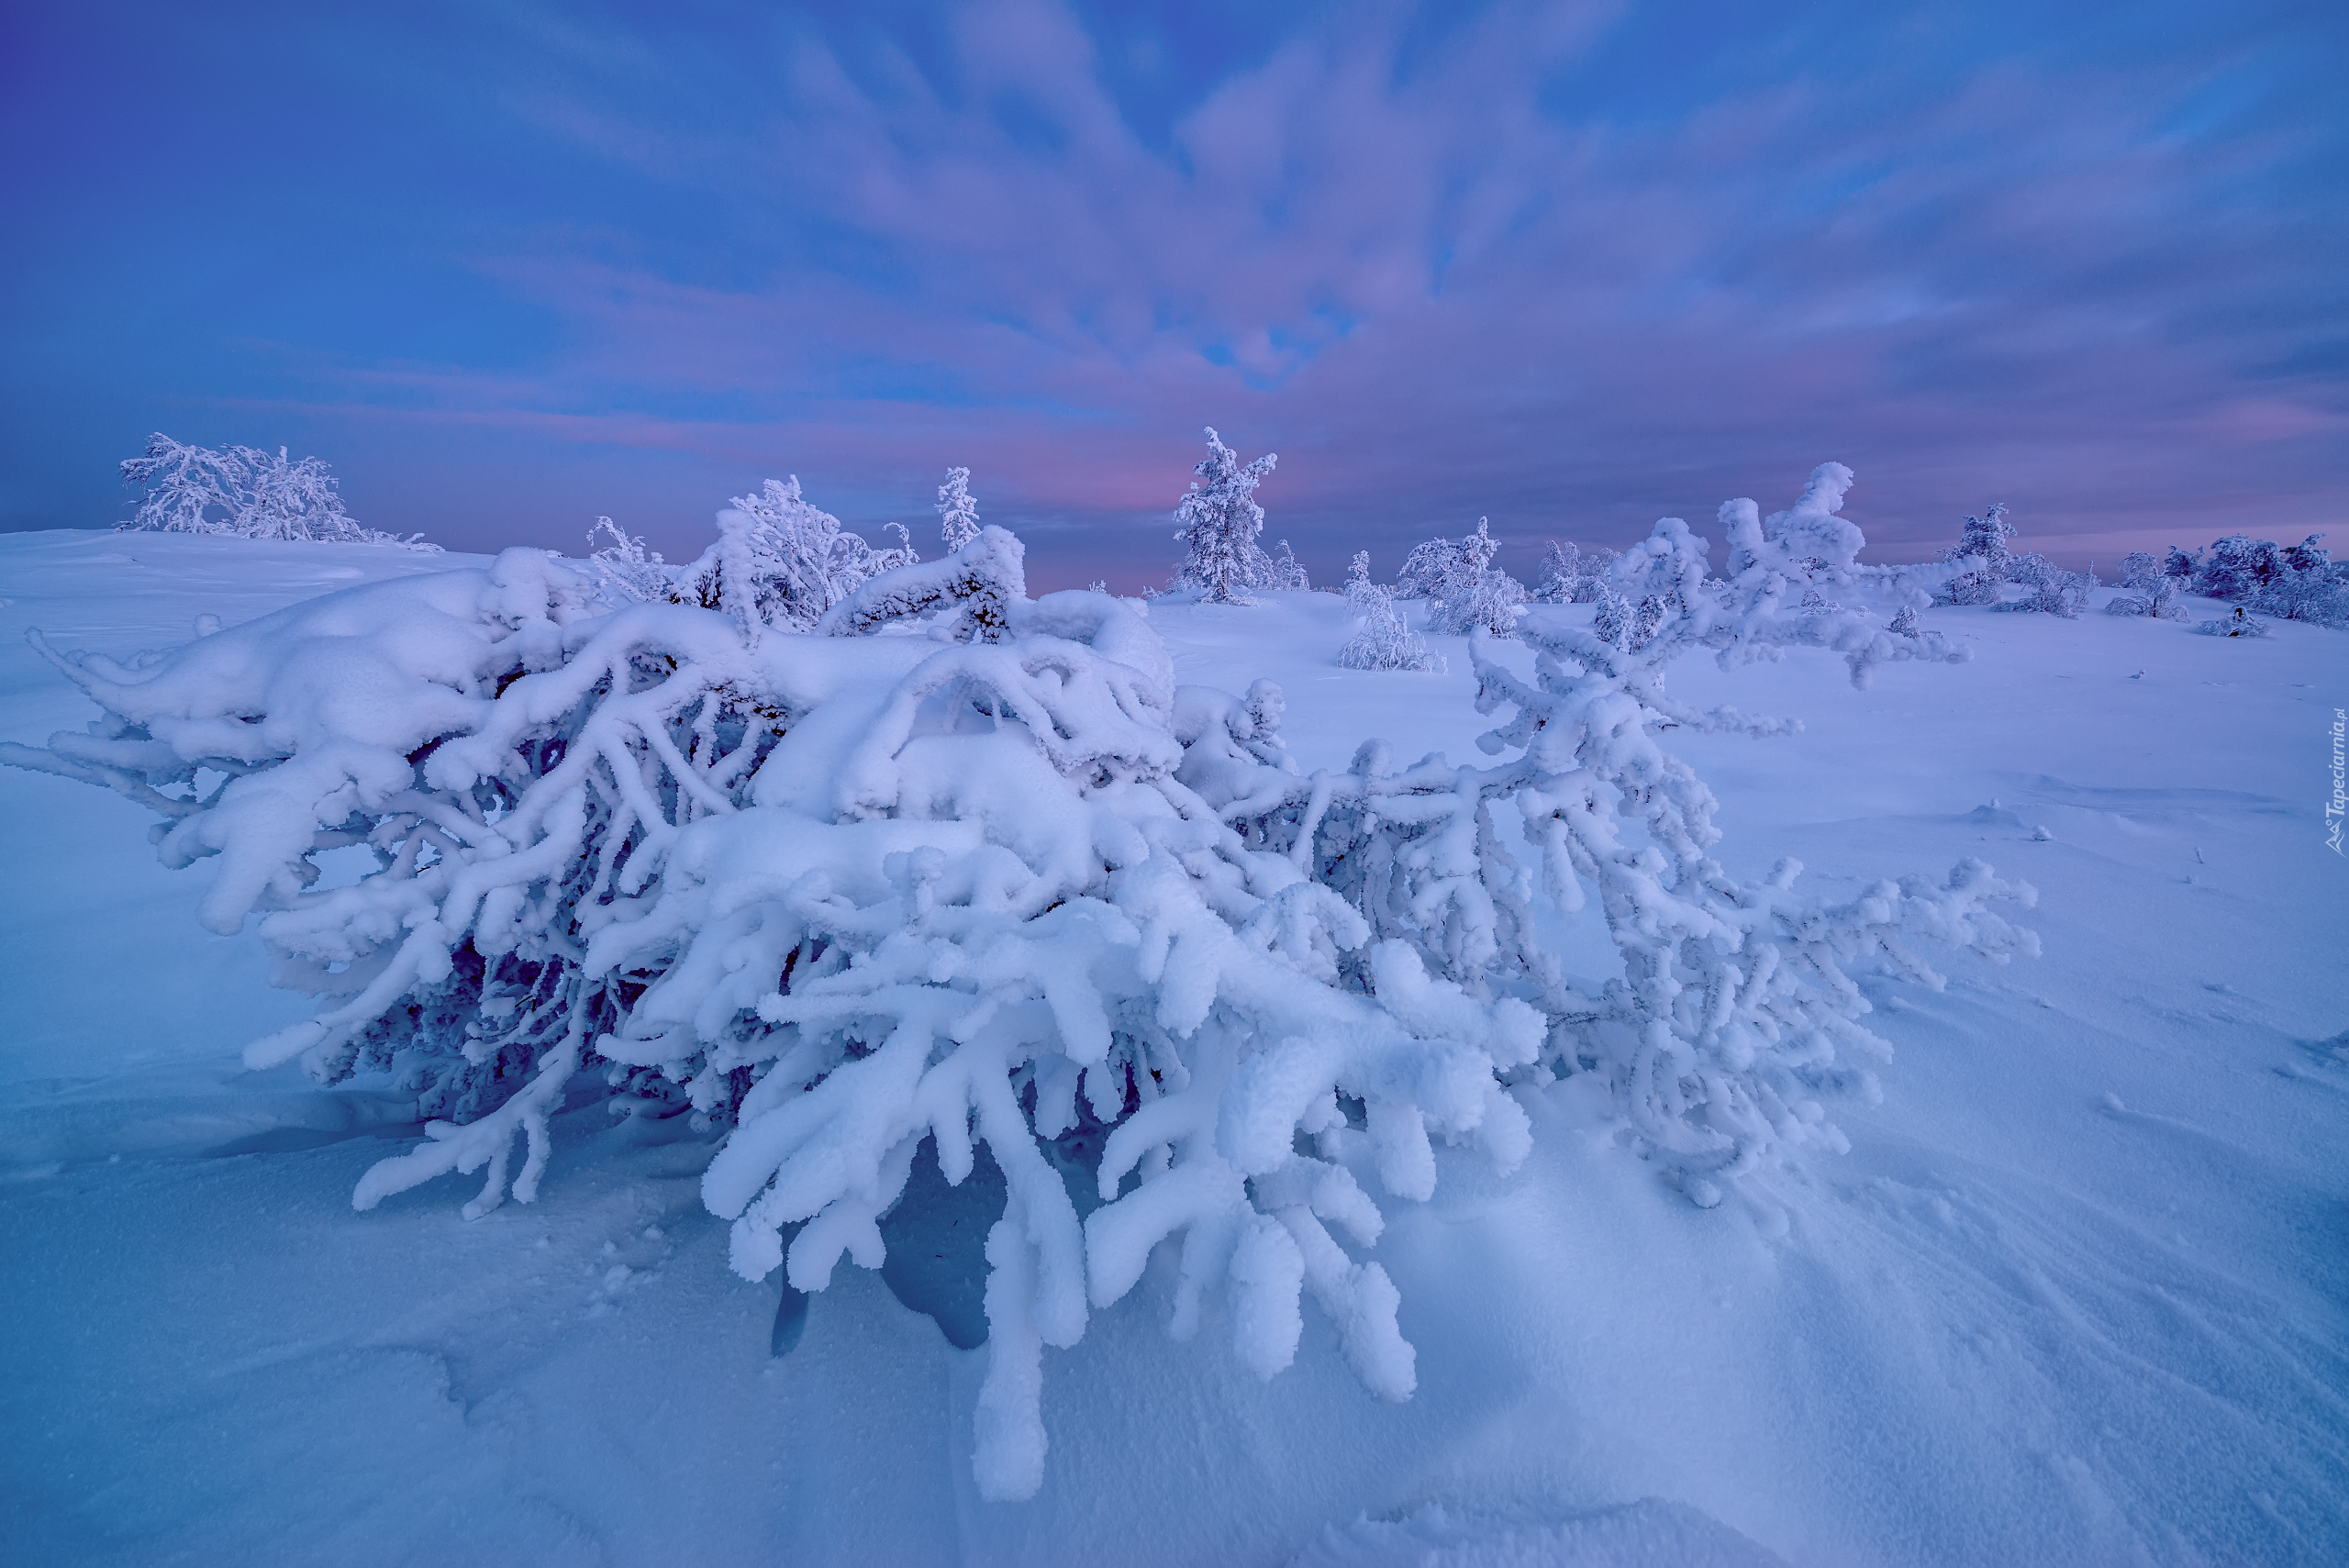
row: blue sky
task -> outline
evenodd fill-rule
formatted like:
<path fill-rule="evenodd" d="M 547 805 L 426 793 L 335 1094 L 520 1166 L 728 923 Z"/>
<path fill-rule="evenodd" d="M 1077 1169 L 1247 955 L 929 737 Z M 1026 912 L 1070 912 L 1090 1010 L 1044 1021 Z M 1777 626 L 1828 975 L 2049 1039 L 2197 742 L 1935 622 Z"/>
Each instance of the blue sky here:
<path fill-rule="evenodd" d="M 1668 513 L 1699 525 L 1731 495 L 1780 506 L 1828 458 L 1859 472 L 1851 507 L 1886 559 L 1916 558 L 1991 499 L 2007 501 L 2026 543 L 2075 562 L 2244 528 L 2283 539 L 2349 523 L 2349 117 L 2339 107 L 2349 16 L 2340 6 L 1091 5 L 127 5 L 11 6 L 0 37 L 0 119 L 7 137 L 0 528 L 96 527 L 128 512 L 112 468 L 152 431 L 323 455 L 362 520 L 460 546 L 576 545 L 599 512 L 688 555 L 727 497 L 786 472 L 854 526 L 928 521 L 940 471 L 968 464 L 986 517 L 1020 528 L 1039 583 L 1163 578 L 1172 508 L 1209 423 L 1243 453 L 1281 452 L 1262 502 L 1320 578 L 1364 547 L 1385 576 L 1414 539 L 1490 517 L 1522 568 L 1548 536 L 1620 545 Z"/>

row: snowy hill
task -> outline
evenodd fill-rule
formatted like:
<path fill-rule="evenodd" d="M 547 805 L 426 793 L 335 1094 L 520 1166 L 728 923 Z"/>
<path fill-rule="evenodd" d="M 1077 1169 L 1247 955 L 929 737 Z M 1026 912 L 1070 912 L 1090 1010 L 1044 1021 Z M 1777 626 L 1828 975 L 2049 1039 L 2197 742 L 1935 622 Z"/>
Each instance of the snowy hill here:
<path fill-rule="evenodd" d="M 555 1119 L 558 1161 L 536 1203 L 460 1219 L 472 1184 L 433 1183 L 353 1213 L 362 1173 L 419 1137 L 413 1100 L 373 1080 L 320 1091 L 292 1067 L 246 1073 L 239 1049 L 307 1015 L 251 936 L 206 936 L 195 915 L 211 872 L 163 870 L 131 804 L 69 781 L 0 768 L 0 833 L 14 894 L 0 906 L 0 1249 L 3 1537 L 22 1562 L 2289 1562 L 2349 1559 L 2349 867 L 2324 845 L 2336 707 L 2349 700 L 2349 637 L 2292 623 L 2258 640 L 2199 637 L 2168 621 L 1929 611 L 1969 664 L 1893 663 L 1858 692 L 1834 658 L 1672 672 L 1677 698 L 1801 718 L 1798 736 L 1667 738 L 1719 796 L 1728 869 L 1754 879 L 1790 854 L 1830 893 L 1976 855 L 2038 887 L 2039 959 L 1941 958 L 1945 991 L 1864 981 L 1891 1058 L 1878 1104 L 1837 1108 L 1853 1149 L 1750 1178 L 1732 1201 L 1700 1210 L 1632 1153 L 1588 1073 L 1515 1092 L 1533 1127 L 1533 1153 L 1509 1175 L 1450 1148 L 1429 1202 L 1391 1205 L 1375 1254 L 1398 1287 L 1418 1388 L 1399 1405 L 1366 1394 L 1325 1321 L 1308 1313 L 1294 1366 L 1261 1382 L 1219 1333 L 1166 1354 L 1163 1301 L 1145 1284 L 1045 1360 L 1051 1465 L 1032 1501 L 981 1501 L 970 1462 L 982 1362 L 877 1273 L 841 1267 L 780 1355 L 779 1275 L 751 1285 L 729 1271 L 728 1227 L 702 1201 L 709 1144 L 683 1125 L 581 1109 Z M 37 745 L 93 710 L 23 639 L 128 658 L 352 584 L 487 562 L 376 547 L 55 532 L 0 539 L 0 740 Z M 1237 693 L 1269 676 L 1287 694 L 1283 736 L 1302 770 L 1342 769 L 1366 737 L 1467 762 L 1486 728 L 1464 640 L 1431 637 L 1452 674 L 1339 669 L 1353 613 L 1338 595 L 1274 592 L 1254 606 L 1162 605 L 1149 613 L 1182 681 Z M 1566 968 L 1603 974 L 1614 950 L 1565 921 L 1553 927 Z M 941 1224 L 902 1239 L 944 1254 L 976 1244 L 946 1205 Z"/>

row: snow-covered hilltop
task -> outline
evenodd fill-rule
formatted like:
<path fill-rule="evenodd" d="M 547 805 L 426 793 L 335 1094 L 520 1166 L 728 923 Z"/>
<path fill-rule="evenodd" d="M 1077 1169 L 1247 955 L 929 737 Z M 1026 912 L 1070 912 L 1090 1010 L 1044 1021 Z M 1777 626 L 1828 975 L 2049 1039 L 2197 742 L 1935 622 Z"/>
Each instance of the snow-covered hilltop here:
<path fill-rule="evenodd" d="M 1728 584 L 1669 528 L 1610 568 L 1600 602 L 1530 607 L 1508 642 L 1429 637 L 1453 673 L 1341 668 L 1362 604 L 1255 584 L 1247 606 L 1025 594 L 1008 535 L 834 592 L 797 629 L 734 613 L 721 553 L 696 603 L 645 603 L 565 562 L 152 535 L 5 538 L 5 738 L 161 810 L 177 877 L 156 868 L 122 802 L 61 778 L 0 770 L 24 897 L 6 911 L 21 1026 L 7 1073 L 12 1429 L 49 1433 L 17 1513 L 51 1561 L 208 1552 L 267 1518 L 298 1551 L 362 1559 L 436 1552 L 937 1561 L 1413 1561 L 1451 1542 L 1588 1542 L 1595 1561 L 1911 1561 L 2321 1556 L 2343 1544 L 2338 1260 L 2304 1240 L 2338 1192 L 2349 1066 L 2341 1049 L 2344 890 L 2318 806 L 2340 634 L 2289 623 L 2252 642 L 2159 618 L 1910 612 L 1855 570 L 1830 506 L 1744 523 Z M 37 624 L 113 720 L 64 742 L 92 712 L 17 639 Z M 1985 961 L 2027 946 L 1998 896 L 2027 876 L 2045 956 L 2003 970 Z M 341 1087 L 233 1068 L 253 1038 Z M 430 1177 L 456 1168 L 488 1175 L 466 1226 Z M 306 1018 L 262 984 L 267 966 L 323 1001 Z M 132 1472 L 164 1478 L 152 1504 L 108 1501 Z"/>

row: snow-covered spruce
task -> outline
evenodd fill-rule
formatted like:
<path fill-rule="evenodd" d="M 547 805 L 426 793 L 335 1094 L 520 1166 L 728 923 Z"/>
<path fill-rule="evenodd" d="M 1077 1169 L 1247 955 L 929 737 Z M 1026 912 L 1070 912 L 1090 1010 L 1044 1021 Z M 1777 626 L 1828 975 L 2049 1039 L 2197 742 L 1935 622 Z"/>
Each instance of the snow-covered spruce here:
<path fill-rule="evenodd" d="M 1186 1338 L 1222 1293 L 1240 1360 L 1268 1376 L 1293 1359 L 1309 1290 L 1367 1388 L 1400 1399 L 1416 1379 L 1375 1243 L 1385 1200 L 1429 1195 L 1438 1139 L 1472 1144 L 1503 1170 L 1526 1153 L 1529 1124 L 1504 1085 L 1551 1068 L 1601 1073 L 1647 1151 L 1696 1203 L 1794 1145 L 1837 1141 L 1819 1098 L 1866 1082 L 1842 1056 L 1878 1050 L 1850 971 L 1876 962 L 1933 984 L 1907 943 L 1921 936 L 2001 957 L 2032 942 L 1986 907 L 2012 888 L 1969 861 L 1943 884 L 1883 882 L 1841 903 L 1797 896 L 1792 867 L 1742 884 L 1711 857 L 1713 797 L 1655 739 L 1666 724 L 1769 732 L 1780 726 L 1671 703 L 1664 666 L 1698 647 L 1735 662 L 1800 645 L 1843 652 L 1858 680 L 1879 660 L 1950 655 L 1932 636 L 1898 636 L 1855 611 L 1793 608 L 1804 533 L 1757 527 L 1735 580 L 1706 583 L 1702 543 L 1668 519 L 1616 584 L 1631 608 L 1611 640 L 1530 616 L 1531 683 L 1478 656 L 1482 707 L 1516 712 L 1481 742 L 1497 764 L 1397 767 L 1375 741 L 1344 771 L 1301 775 L 1280 745 L 1281 694 L 1175 688 L 1163 645 L 1132 607 L 1092 592 L 1025 597 L 1017 540 L 993 528 L 948 559 L 879 574 L 841 595 L 811 629 L 742 617 L 735 588 L 782 609 L 758 575 L 713 566 L 718 603 L 606 605 L 590 577 L 540 552 L 332 594 L 137 666 L 51 653 L 106 717 L 0 759 L 112 787 L 158 811 L 167 862 L 220 857 L 202 917 L 221 932 L 254 917 L 285 983 L 322 996 L 318 1016 L 249 1049 L 254 1066 L 299 1058 L 323 1081 L 384 1069 L 439 1114 L 426 1142 L 370 1170 L 353 1197 L 361 1208 L 448 1172 L 487 1173 L 467 1214 L 537 1195 L 555 1110 L 592 1084 L 643 1115 L 687 1114 L 725 1137 L 703 1183 L 740 1273 L 822 1288 L 842 1253 L 869 1267 L 922 1143 L 959 1184 L 985 1144 L 1008 1189 L 987 1244 L 989 1343 L 974 1463 L 985 1496 L 1030 1496 L 1042 1476 L 1041 1356 L 1134 1289 L 1157 1242 L 1180 1238 L 1170 1328 Z M 1533 898 L 1580 911 L 1592 893 L 1624 960 L 1622 980 L 1577 982 L 1534 940 Z M 365 843 L 377 863 L 353 885 L 319 889 L 314 855 Z M 1511 808 L 1543 861 L 1541 895 L 1496 825 Z"/>
<path fill-rule="evenodd" d="M 965 466 L 948 469 L 943 484 L 939 487 L 936 507 L 941 516 L 941 535 L 945 547 L 950 552 L 957 550 L 978 536 L 977 504 L 968 488 L 970 471 Z"/>
<path fill-rule="evenodd" d="M 2050 613 L 2069 618 L 2080 615 L 2097 581 L 2092 574 L 2059 568 L 2041 553 L 2015 553 L 2007 543 L 2017 531 L 2005 518 L 2008 508 L 2001 504 L 1990 506 L 1984 515 L 1966 517 L 1958 544 L 1940 551 L 1939 560 L 1954 563 L 1955 571 L 1943 581 L 1934 601 L 1943 605 L 1987 606 L 2005 611 Z M 2003 589 L 2008 583 L 2021 584 L 2027 591 L 2018 599 L 2004 599 Z"/>
<path fill-rule="evenodd" d="M 274 454 L 240 445 L 218 450 L 177 442 L 159 432 L 151 435 L 146 453 L 119 464 L 123 481 L 146 492 L 132 518 L 117 526 L 122 529 L 209 534 L 255 539 L 384 544 L 431 551 L 440 550 L 416 535 L 402 537 L 362 526 L 345 511 L 337 482 L 320 459 L 291 460 L 284 447 Z"/>
<path fill-rule="evenodd" d="M 2014 526 L 2004 519 L 2008 509 L 2003 504 L 1994 504 L 1983 514 L 1966 516 L 1958 543 L 1941 551 L 1939 558 L 1954 563 L 1959 569 L 1944 584 L 1938 599 L 1942 604 L 1960 606 L 1991 605 L 1998 602 L 2014 558 L 2007 542 L 2016 532 Z"/>
<path fill-rule="evenodd" d="M 1186 554 L 1173 581 L 1174 590 L 1195 590 L 1206 603 L 1246 603 L 1249 589 L 1290 586 L 1256 540 L 1264 526 L 1264 509 L 1252 497 L 1256 488 L 1276 465 L 1277 454 L 1268 452 L 1243 466 L 1213 428 L 1206 428 L 1209 455 L 1194 467 L 1197 476 L 1175 509 L 1176 539 L 1186 546 Z"/>

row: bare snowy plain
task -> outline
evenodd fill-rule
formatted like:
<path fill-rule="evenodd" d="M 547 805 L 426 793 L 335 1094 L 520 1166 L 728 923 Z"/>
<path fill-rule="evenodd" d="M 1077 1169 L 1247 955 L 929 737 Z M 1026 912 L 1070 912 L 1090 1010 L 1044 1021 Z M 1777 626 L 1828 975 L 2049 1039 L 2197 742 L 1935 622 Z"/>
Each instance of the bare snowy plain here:
<path fill-rule="evenodd" d="M 1148 1283 L 1046 1361 L 1050 1470 L 1032 1501 L 980 1501 L 969 1458 L 980 1362 L 869 1270 L 843 1267 L 777 1356 L 777 1288 L 729 1273 L 726 1228 L 700 1201 L 707 1140 L 589 1107 L 557 1119 L 558 1156 L 537 1202 L 461 1219 L 472 1184 L 444 1179 L 354 1214 L 359 1175 L 418 1135 L 413 1105 L 377 1084 L 319 1091 L 293 1068 L 245 1073 L 239 1048 L 306 1016 L 250 938 L 206 936 L 195 914 L 209 872 L 157 865 L 136 806 L 68 781 L 0 768 L 0 1554 L 20 1562 L 1919 1563 L 2349 1562 L 2349 865 L 2324 844 L 2336 710 L 2349 703 L 2349 637 L 2292 623 L 2258 640 L 2199 637 L 2174 622 L 1942 608 L 1926 618 L 1974 660 L 1887 666 L 1865 693 L 1825 654 L 1723 673 L 1698 660 L 1675 668 L 1677 695 L 1801 718 L 1796 737 L 1665 736 L 1721 798 L 1722 860 L 1751 875 L 1791 853 L 1828 889 L 1978 856 L 2036 886 L 2043 956 L 2003 965 L 1942 954 L 1946 990 L 1866 982 L 1890 1061 L 1880 1105 L 1837 1107 L 1853 1150 L 1749 1178 L 1717 1209 L 1697 1209 L 1621 1144 L 1589 1073 L 1521 1091 L 1534 1152 L 1508 1177 L 1450 1151 L 1432 1201 L 1396 1206 L 1375 1252 L 1398 1285 L 1419 1387 L 1402 1405 L 1366 1395 L 1310 1311 L 1296 1365 L 1262 1383 L 1215 1332 L 1173 1347 Z M 62 531 L 0 537 L 0 739 L 37 745 L 93 710 L 23 639 L 123 656 L 366 580 L 480 562 L 376 547 Z M 1460 639 L 1434 639 L 1454 673 L 1353 673 L 1332 663 L 1353 617 L 1336 595 L 1278 593 L 1258 606 L 1153 609 L 1182 680 L 1238 691 L 1268 675 L 1287 691 L 1286 742 L 1303 768 L 1341 767 L 1365 737 L 1466 760 L 1483 729 Z M 1567 965 L 1603 966 L 1612 950 L 1558 916 Z"/>

